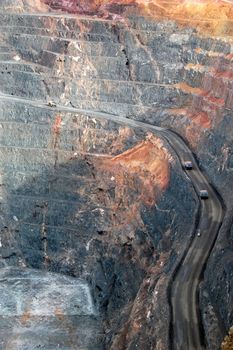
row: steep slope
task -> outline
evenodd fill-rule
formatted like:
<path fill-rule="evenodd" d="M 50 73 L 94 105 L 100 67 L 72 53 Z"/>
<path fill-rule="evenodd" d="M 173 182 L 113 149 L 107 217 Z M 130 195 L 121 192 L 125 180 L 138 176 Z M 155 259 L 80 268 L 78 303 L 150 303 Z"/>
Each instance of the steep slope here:
<path fill-rule="evenodd" d="M 2 101 L 2 122 L 3 130 L 1 163 L 2 173 L 2 222 L 4 226 L 1 231 L 2 237 L 1 253 L 3 266 L 24 266 L 87 278 L 91 285 L 95 301 L 104 316 L 105 343 L 108 348 L 114 339 L 116 330 L 135 321 L 134 313 L 135 303 L 140 309 L 140 329 L 144 334 L 129 334 L 129 340 L 118 343 L 113 347 L 118 348 L 138 342 L 145 347 L 160 341 L 162 328 L 164 341 L 168 341 L 168 335 L 164 326 L 164 321 L 169 328 L 169 311 L 167 303 L 166 289 L 180 253 L 185 249 L 183 241 L 189 239 L 195 217 L 190 221 L 190 212 L 195 210 L 192 188 L 183 176 L 175 155 L 171 156 L 163 142 L 152 134 L 108 121 L 101 120 L 98 115 L 86 116 L 80 113 L 70 113 L 52 111 L 46 107 L 40 108 L 31 105 L 25 100 L 17 101 L 4 97 Z M 163 306 L 156 304 L 151 290 L 164 301 Z M 184 221 L 178 220 L 181 214 Z M 15 137 L 10 137 L 10 133 L 14 133 Z M 153 329 L 156 321 L 157 328 Z M 18 130 L 20 136 L 16 136 Z"/>

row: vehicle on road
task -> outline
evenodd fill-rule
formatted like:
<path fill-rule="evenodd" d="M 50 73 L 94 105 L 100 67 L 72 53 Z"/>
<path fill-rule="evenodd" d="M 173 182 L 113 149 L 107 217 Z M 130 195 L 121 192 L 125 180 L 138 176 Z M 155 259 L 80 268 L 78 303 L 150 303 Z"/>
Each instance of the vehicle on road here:
<path fill-rule="evenodd" d="M 197 231 L 197 236 L 200 237 L 201 236 L 201 232 L 199 228 Z"/>
<path fill-rule="evenodd" d="M 203 199 L 208 199 L 209 197 L 208 191 L 206 190 L 200 190 L 199 193 L 200 198 Z"/>
<path fill-rule="evenodd" d="M 193 163 L 190 161 L 185 161 L 184 164 L 184 168 L 187 170 L 192 170 L 193 168 Z"/>
<path fill-rule="evenodd" d="M 56 103 L 52 101 L 48 101 L 47 104 L 47 106 L 52 107 L 56 107 Z"/>

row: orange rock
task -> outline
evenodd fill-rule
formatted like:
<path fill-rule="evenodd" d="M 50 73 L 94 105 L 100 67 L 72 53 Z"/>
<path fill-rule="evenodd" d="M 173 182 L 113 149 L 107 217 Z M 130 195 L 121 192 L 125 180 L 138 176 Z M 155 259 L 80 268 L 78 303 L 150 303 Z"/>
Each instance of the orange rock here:
<path fill-rule="evenodd" d="M 60 308 L 56 308 L 54 312 L 55 316 L 60 320 L 63 320 L 65 316 L 64 315 L 64 314 Z"/>
<path fill-rule="evenodd" d="M 211 121 L 207 113 L 203 112 L 201 112 L 196 115 L 191 115 L 190 117 L 194 123 L 201 127 L 201 128 L 208 129 L 211 127 Z"/>
<path fill-rule="evenodd" d="M 156 200 L 156 196 L 167 188 L 169 181 L 169 156 L 166 150 L 162 146 L 161 141 L 154 136 L 148 135 L 148 139 L 141 142 L 132 148 L 116 156 L 109 159 L 107 158 L 101 160 L 100 168 L 111 173 L 115 178 L 119 194 L 122 191 L 125 181 L 130 182 L 130 186 L 138 191 L 138 185 L 133 177 L 136 176 L 140 183 L 139 196 L 143 203 L 149 205 L 153 205 Z"/>
<path fill-rule="evenodd" d="M 21 318 L 21 323 L 24 325 L 29 321 L 31 316 L 31 312 L 29 310 L 25 310 Z"/>
<path fill-rule="evenodd" d="M 135 7 L 136 12 L 156 18 L 163 19 L 171 19 L 183 26 L 192 26 L 198 29 L 203 34 L 210 34 L 219 35 L 226 34 L 228 35 L 233 33 L 232 21 L 233 15 L 233 6 L 230 0 L 219 0 L 215 1 L 207 0 L 179 0 L 175 1 L 153 0 L 148 1 L 146 0 L 83 0 L 79 1 L 75 0 L 41 0 L 41 2 L 46 4 L 57 10 L 59 9 L 73 13 L 85 13 L 102 15 L 106 17 L 106 12 L 119 14 L 119 11 L 123 12 L 128 9 L 128 6 Z M 29 4 L 35 1 L 28 0 Z M 32 7 L 36 7 L 33 3 Z"/>

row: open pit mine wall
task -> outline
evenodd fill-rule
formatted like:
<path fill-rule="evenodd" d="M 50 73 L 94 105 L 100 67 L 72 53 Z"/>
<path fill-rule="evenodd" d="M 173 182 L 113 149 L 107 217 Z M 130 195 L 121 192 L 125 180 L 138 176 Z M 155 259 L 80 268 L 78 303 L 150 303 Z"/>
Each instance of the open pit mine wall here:
<path fill-rule="evenodd" d="M 160 137 L 149 132 L 113 122 L 118 118 L 114 115 L 110 121 L 99 117 L 97 111 L 102 109 L 99 103 L 104 106 L 129 108 L 120 89 L 128 79 L 128 69 L 123 46 L 119 42 L 112 22 L 93 19 L 64 18 L 55 16 L 15 15 L 4 12 L 1 16 L 1 94 L 1 145 L 0 155 L 1 175 L 1 266 L 25 267 L 86 278 L 90 283 L 95 302 L 98 306 L 104 322 L 101 342 L 93 337 L 93 344 L 100 343 L 110 349 L 134 348 L 136 343 L 143 349 L 163 343 L 167 349 L 169 338 L 169 310 L 167 290 L 171 276 L 181 253 L 185 248 L 193 231 L 196 209 L 196 201 L 192 187 L 184 175 L 176 155 Z M 62 107 L 56 109 L 45 105 L 50 99 Z M 74 106 L 81 108 L 81 101 L 91 113 L 74 110 Z M 84 35 L 80 30 L 78 23 L 86 28 Z M 133 87 L 129 81 L 125 94 Z M 71 111 L 63 111 L 65 104 Z M 59 312 L 57 318 L 65 316 Z"/>
<path fill-rule="evenodd" d="M 204 276 L 201 295 L 204 325 L 208 336 L 209 348 L 216 349 L 223 334 L 233 324 L 232 247 L 232 201 L 231 196 L 233 179 L 232 128 L 233 124 L 232 43 L 231 5 L 224 3 L 206 3 L 201 7 L 171 7 L 171 12 L 165 15 L 161 8 L 151 6 L 148 13 L 154 16 L 146 19 L 143 4 L 132 4 L 127 9 L 127 20 L 123 14 L 125 6 L 99 6 L 97 12 L 102 19 L 87 17 L 58 18 L 52 15 L 48 17 L 9 15 L 5 12 L 0 22 L 4 29 L 1 34 L 2 41 L 12 49 L 12 55 L 18 54 L 22 61 L 12 69 L 7 62 L 1 63 L 3 71 L 10 71 L 1 75 L 1 91 L 28 99 L 48 101 L 52 100 L 60 104 L 95 111 L 101 111 L 175 129 L 186 138 L 198 157 L 200 164 L 220 193 L 226 205 L 226 218 Z M 28 130 L 24 125 L 22 132 L 34 135 L 33 142 L 38 142 L 38 148 L 52 146 L 47 141 L 54 132 L 52 147 L 74 150 L 73 142 L 76 138 L 74 131 L 62 131 L 60 124 L 65 117 L 50 113 L 12 102 L 1 102 L 5 120 L 11 115 L 12 119 L 25 118 L 33 123 Z M 194 202 L 190 202 L 190 189 L 184 189 L 186 182 L 177 179 L 181 176 L 181 169 L 176 166 L 171 172 L 170 185 L 160 200 L 166 210 L 174 195 L 177 181 L 185 194 L 172 205 L 176 212 L 171 241 L 175 251 L 179 248 L 179 239 L 175 238 L 175 231 L 183 237 L 190 223 L 178 219 L 194 208 Z M 96 294 L 96 299 L 100 298 L 99 303 L 109 310 L 109 319 L 114 312 L 109 305 L 115 302 L 114 291 L 112 299 L 107 296 L 114 280 L 115 292 L 124 295 L 114 277 L 122 274 L 122 265 L 115 265 L 114 259 L 123 253 L 120 247 L 116 252 L 107 253 L 107 260 L 101 258 L 101 269 L 111 271 L 107 285 L 107 291 L 100 295 Z M 151 262 L 151 256 L 144 267 L 128 267 L 124 281 L 129 279 L 130 271 L 137 271 L 138 275 L 136 286 L 128 287 L 128 308 L 132 305 L 135 295 Z M 168 229 L 164 213 L 145 214 L 146 225 L 155 216 L 154 227 L 162 224 L 161 233 Z M 172 248 L 159 245 L 160 233 L 157 237 L 154 230 L 155 250 L 169 252 L 167 261 L 173 265 Z M 16 129 L 4 131 L 4 145 L 12 154 L 10 142 L 22 138 L 12 136 Z M 21 13 L 24 5 L 29 12 L 30 2 L 18 1 L 17 6 L 9 0 L 8 9 Z M 135 336 L 141 337 L 144 346 L 148 334 L 143 335 L 136 331 L 128 320 L 132 343 Z M 29 256 L 27 262 L 30 266 L 37 267 L 44 263 L 43 257 L 36 259 L 33 251 L 33 263 Z M 38 2 L 33 4 L 33 11 L 46 11 L 48 4 Z M 52 246 L 61 249 L 54 243 L 63 230 L 55 228 L 50 235 L 54 238 Z M 47 154 L 39 152 L 36 162 L 48 163 Z M 49 267 L 70 272 L 70 268 L 48 262 Z M 89 262 L 89 272 L 93 273 L 92 281 L 102 276 L 103 272 L 94 272 Z M 124 316 L 113 324 L 116 328 L 125 323 L 128 317 Z M 67 158 L 58 158 L 58 164 L 66 170 Z M 81 264 L 74 262 L 72 266 L 76 275 L 80 273 Z M 33 126 L 39 115 L 46 127 Z M 200 22 L 193 20 L 194 13 L 203 15 Z M 210 326 L 217 317 L 219 321 L 214 332 Z M 16 163 L 25 164 L 16 156 L 9 158 Z M 119 345 L 121 338 L 114 343 L 110 334 L 108 342 Z M 51 7 L 58 9 L 62 2 L 53 3 Z M 81 13 L 81 9 L 73 11 L 62 6 L 62 10 Z M 28 188 L 19 182 L 19 192 Z M 107 243 L 100 243 L 100 252 L 95 254 L 102 256 L 102 247 Z M 85 8 L 82 12 L 91 13 L 94 8 Z M 35 153 L 22 159 L 35 159 Z M 29 181 L 31 191 L 33 183 L 36 179 Z M 129 311 L 123 302 L 121 308 Z M 212 340 L 213 332 L 219 338 Z M 182 12 L 187 21 L 180 19 Z M 23 149 L 28 146 L 16 145 Z M 70 242 L 75 247 L 73 237 Z M 128 143 L 133 147 L 132 140 Z M 163 309 L 160 313 L 166 315 Z M 92 135 L 89 142 L 93 142 Z M 42 188 L 44 182 L 40 180 Z M 160 219 L 156 215 L 162 215 Z"/>

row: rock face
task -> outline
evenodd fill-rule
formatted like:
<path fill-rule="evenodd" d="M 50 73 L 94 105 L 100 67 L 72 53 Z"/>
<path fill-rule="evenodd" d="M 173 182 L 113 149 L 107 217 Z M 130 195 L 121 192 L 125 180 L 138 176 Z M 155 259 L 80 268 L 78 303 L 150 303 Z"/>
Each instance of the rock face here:
<path fill-rule="evenodd" d="M 208 334 L 210 316 L 216 313 L 224 330 L 232 325 L 232 235 L 226 233 L 232 223 L 230 190 L 232 186 L 232 47 L 229 39 L 232 34 L 231 4 L 214 3 L 211 15 L 223 14 L 223 20 L 196 21 L 196 28 L 184 24 L 181 19 L 174 21 L 179 11 L 183 10 L 184 16 L 201 15 L 198 6 L 192 5 L 191 12 L 185 4 L 173 7 L 165 19 L 164 9 L 154 4 L 147 8 L 153 17 L 145 18 L 138 15 L 146 12 L 142 2 L 125 6 L 116 3 L 106 4 L 79 2 L 80 8 L 76 9 L 76 1 L 61 2 L 3 1 L 1 15 L 0 94 L 1 240 L 0 254 L 3 272 L 17 273 L 20 289 L 23 284 L 24 268 L 30 268 L 30 278 L 52 278 L 48 271 L 87 280 L 96 306 L 101 314 L 69 315 L 67 322 L 75 329 L 72 345 L 63 344 L 64 349 L 73 349 L 79 326 L 83 322 L 81 334 L 87 341 L 78 345 L 80 349 L 148 349 L 167 349 L 169 341 L 169 320 L 170 314 L 167 292 L 172 275 L 190 240 L 197 214 L 197 202 L 190 183 L 183 174 L 176 154 L 159 134 L 129 124 L 118 116 L 174 128 L 187 139 L 197 154 L 201 164 L 221 193 L 227 206 L 226 220 L 205 274 L 203 287 L 203 320 Z M 51 8 L 70 12 L 97 13 L 100 18 L 55 13 L 39 14 Z M 64 321 L 59 310 L 52 322 L 49 315 L 43 315 L 43 322 L 52 330 Z M 42 345 L 55 349 L 66 337 L 55 332 L 54 339 Z M 36 318 L 30 325 L 33 334 L 40 334 L 41 320 Z M 220 331 L 218 340 L 207 339 L 210 349 L 218 348 L 222 335 Z M 28 334 L 24 344 L 17 343 L 14 349 L 28 349 Z M 6 329 L 18 326 L 17 312 Z M 209 3 L 202 5 L 202 13 L 208 12 Z M 60 289 L 62 300 L 67 290 Z M 89 343 L 94 338 L 96 345 Z M 200 28 L 206 36 L 199 34 Z M 89 326 L 90 332 L 84 337 Z"/>

